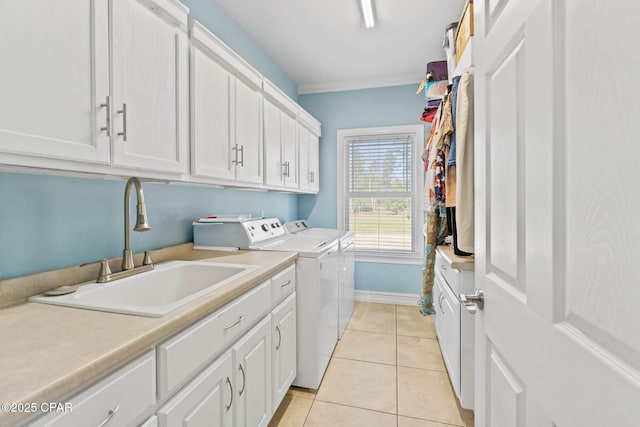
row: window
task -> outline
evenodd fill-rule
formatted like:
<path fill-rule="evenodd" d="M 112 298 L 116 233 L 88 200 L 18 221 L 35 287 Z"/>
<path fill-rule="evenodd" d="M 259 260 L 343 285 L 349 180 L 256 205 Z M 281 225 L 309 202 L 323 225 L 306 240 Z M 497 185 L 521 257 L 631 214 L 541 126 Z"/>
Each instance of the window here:
<path fill-rule="evenodd" d="M 366 261 L 367 256 L 379 261 L 381 257 L 391 262 L 416 261 L 422 257 L 423 238 L 420 232 L 422 203 L 421 176 L 417 161 L 424 133 L 422 125 L 381 128 L 338 130 L 338 221 L 340 227 L 350 230 L 355 235 L 355 249 L 359 259 Z"/>

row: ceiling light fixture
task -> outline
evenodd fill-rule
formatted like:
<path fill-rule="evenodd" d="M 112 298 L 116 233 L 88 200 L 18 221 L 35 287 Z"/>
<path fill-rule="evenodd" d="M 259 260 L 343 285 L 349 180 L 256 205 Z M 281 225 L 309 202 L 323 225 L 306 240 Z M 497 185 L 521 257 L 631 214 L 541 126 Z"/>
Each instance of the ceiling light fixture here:
<path fill-rule="evenodd" d="M 359 0 L 361 9 L 365 24 L 365 28 L 371 28 L 375 25 L 374 16 L 374 9 L 373 0 Z"/>

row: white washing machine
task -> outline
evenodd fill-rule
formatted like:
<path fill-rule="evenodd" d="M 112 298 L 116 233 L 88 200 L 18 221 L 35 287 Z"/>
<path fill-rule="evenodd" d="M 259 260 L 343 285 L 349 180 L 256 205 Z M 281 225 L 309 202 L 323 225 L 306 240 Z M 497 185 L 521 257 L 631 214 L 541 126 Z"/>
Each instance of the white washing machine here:
<path fill-rule="evenodd" d="M 339 241 L 340 261 L 338 285 L 338 339 L 341 338 L 352 315 L 354 310 L 355 300 L 355 291 L 354 280 L 355 266 L 354 241 L 352 233 L 348 231 L 328 228 L 319 228 L 313 227 L 305 220 L 291 221 L 284 224 L 285 229 L 294 237 L 311 238 L 323 238 L 332 241 Z"/>
<path fill-rule="evenodd" d="M 340 258 L 339 241 L 319 236 L 290 236 L 277 218 L 253 219 L 238 217 L 194 223 L 194 248 L 201 249 L 227 247 L 236 247 L 242 249 L 288 251 L 299 253 L 296 263 L 297 373 L 293 385 L 313 389 L 318 388 L 337 342 L 339 311 L 338 294 L 341 263 Z"/>

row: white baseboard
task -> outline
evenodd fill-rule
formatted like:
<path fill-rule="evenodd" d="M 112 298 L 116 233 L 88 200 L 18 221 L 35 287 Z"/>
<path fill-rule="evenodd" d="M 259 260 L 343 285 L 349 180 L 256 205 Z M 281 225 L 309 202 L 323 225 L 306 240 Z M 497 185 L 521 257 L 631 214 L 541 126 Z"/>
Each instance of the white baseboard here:
<path fill-rule="evenodd" d="M 390 304 L 414 306 L 417 306 L 421 295 L 415 294 L 396 293 L 388 292 L 369 291 L 361 290 L 355 290 L 355 300 L 357 301 L 377 303 Z"/>

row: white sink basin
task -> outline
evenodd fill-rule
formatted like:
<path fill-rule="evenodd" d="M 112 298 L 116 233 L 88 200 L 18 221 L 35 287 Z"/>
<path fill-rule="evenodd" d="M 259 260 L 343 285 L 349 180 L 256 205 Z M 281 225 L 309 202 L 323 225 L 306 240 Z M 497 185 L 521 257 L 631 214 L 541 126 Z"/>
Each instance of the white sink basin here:
<path fill-rule="evenodd" d="M 153 317 L 161 317 L 178 308 L 218 289 L 246 274 L 258 266 L 205 262 L 174 261 L 157 265 L 153 270 L 107 283 L 94 283 L 80 286 L 75 293 L 59 296 L 51 296 L 39 295 L 31 297 L 30 301 L 35 302 L 104 311 Z"/>

